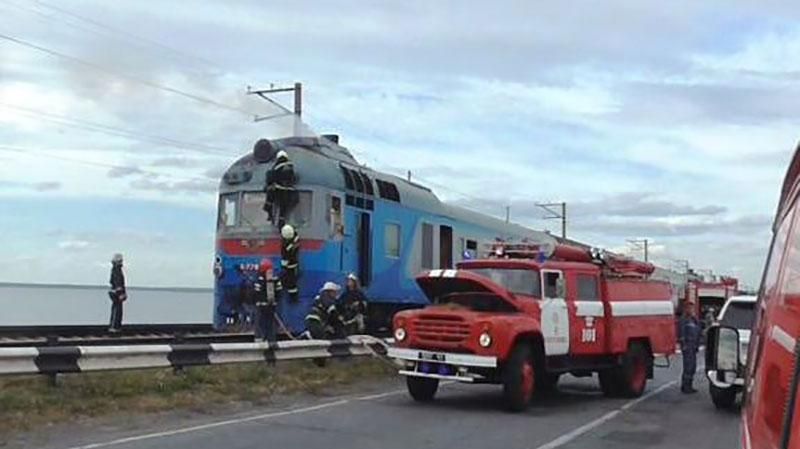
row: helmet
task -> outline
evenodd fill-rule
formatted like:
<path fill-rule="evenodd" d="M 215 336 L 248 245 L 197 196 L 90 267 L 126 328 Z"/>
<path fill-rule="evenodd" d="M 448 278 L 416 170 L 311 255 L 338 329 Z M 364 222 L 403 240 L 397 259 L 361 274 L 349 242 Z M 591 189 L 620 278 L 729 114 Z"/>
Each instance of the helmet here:
<path fill-rule="evenodd" d="M 114 254 L 111 260 L 112 263 L 117 264 L 121 264 L 123 261 L 123 257 L 121 253 L 117 253 L 115 254 Z"/>
<path fill-rule="evenodd" d="M 285 150 L 280 150 L 277 154 L 276 159 L 288 159 L 288 155 Z"/>
<path fill-rule="evenodd" d="M 352 280 L 358 282 L 358 278 L 354 273 L 350 273 L 347 275 L 347 279 L 350 280 Z"/>
<path fill-rule="evenodd" d="M 271 261 L 268 259 L 262 259 L 260 263 L 259 270 L 259 272 L 264 273 L 265 273 L 270 270 L 273 269 L 273 265 Z"/>
<path fill-rule="evenodd" d="M 295 235 L 295 231 L 294 229 L 291 225 L 287 224 L 281 228 L 281 236 L 285 239 L 290 239 L 294 237 Z"/>
<path fill-rule="evenodd" d="M 327 281 L 320 290 L 320 294 L 321 293 L 325 291 L 333 291 L 335 292 L 340 290 L 340 286 L 337 284 L 333 282 Z"/>

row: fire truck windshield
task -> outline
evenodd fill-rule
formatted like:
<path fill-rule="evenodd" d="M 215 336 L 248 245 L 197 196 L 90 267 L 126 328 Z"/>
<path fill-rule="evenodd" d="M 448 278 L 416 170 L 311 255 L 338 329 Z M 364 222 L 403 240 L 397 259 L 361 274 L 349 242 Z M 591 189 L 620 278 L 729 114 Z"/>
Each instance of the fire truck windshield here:
<path fill-rule="evenodd" d="M 754 308 L 755 303 L 747 302 L 731 302 L 726 309 L 721 321 L 723 325 L 729 326 L 738 329 L 751 329 L 755 317 Z"/>
<path fill-rule="evenodd" d="M 512 293 L 521 295 L 532 296 L 537 298 L 541 297 L 539 272 L 533 270 L 525 269 L 497 268 L 469 268 L 466 270 L 490 279 L 495 283 L 503 287 Z"/>

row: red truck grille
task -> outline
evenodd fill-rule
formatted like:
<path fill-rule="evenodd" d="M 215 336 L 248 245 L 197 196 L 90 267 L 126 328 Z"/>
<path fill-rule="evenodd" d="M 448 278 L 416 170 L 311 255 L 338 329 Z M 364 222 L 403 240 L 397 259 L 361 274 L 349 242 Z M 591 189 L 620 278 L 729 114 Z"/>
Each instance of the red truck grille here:
<path fill-rule="evenodd" d="M 470 326 L 461 317 L 445 316 L 421 316 L 411 322 L 410 331 L 419 343 L 435 347 L 458 347 L 470 336 Z"/>

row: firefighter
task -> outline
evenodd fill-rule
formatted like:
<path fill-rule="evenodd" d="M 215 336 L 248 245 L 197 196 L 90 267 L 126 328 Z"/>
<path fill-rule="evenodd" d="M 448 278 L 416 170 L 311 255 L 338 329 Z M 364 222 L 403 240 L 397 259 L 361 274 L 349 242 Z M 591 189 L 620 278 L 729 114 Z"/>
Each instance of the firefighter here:
<path fill-rule="evenodd" d="M 358 277 L 351 272 L 347 277 L 345 290 L 339 298 L 338 302 L 338 306 L 341 311 L 345 331 L 348 335 L 357 334 L 363 334 L 366 330 L 367 299 L 360 285 Z"/>
<path fill-rule="evenodd" d="M 340 287 L 336 283 L 330 282 L 326 282 L 315 299 L 310 312 L 305 318 L 306 327 L 312 338 L 317 339 L 329 339 L 340 338 L 344 336 L 343 321 L 336 304 L 338 291 L 340 291 Z"/>
<path fill-rule="evenodd" d="M 111 307 L 109 332 L 118 332 L 121 330 L 123 314 L 123 304 L 127 297 L 124 274 L 122 270 L 123 266 L 123 255 L 118 253 L 113 255 L 111 261 L 112 265 L 110 277 L 110 289 L 108 294 L 112 304 Z"/>
<path fill-rule="evenodd" d="M 279 222 L 284 221 L 288 213 L 294 206 L 297 200 L 297 193 L 295 188 L 296 178 L 293 164 L 284 150 L 282 150 L 277 153 L 276 159 L 273 165 L 266 175 L 266 196 L 264 209 L 268 214 L 270 222 L 274 222 L 273 212 L 274 206 L 277 206 L 277 217 Z"/>
<path fill-rule="evenodd" d="M 260 262 L 258 276 L 253 286 L 255 301 L 256 312 L 255 323 L 255 333 L 256 339 L 260 339 L 271 343 L 277 341 L 277 336 L 275 318 L 277 307 L 277 299 L 278 293 L 281 289 L 280 281 L 273 277 L 273 268 L 272 264 L 267 258 Z"/>
<path fill-rule="evenodd" d="M 696 303 L 690 300 L 686 302 L 681 320 L 680 338 L 680 342 L 683 361 L 683 371 L 681 381 L 681 392 L 685 394 L 692 394 L 698 392 L 693 386 L 693 381 L 696 369 L 697 357 L 700 336 L 702 331 L 700 323 L 697 316 Z"/>
<path fill-rule="evenodd" d="M 281 232 L 282 241 L 281 252 L 281 281 L 282 285 L 292 302 L 296 302 L 299 297 L 299 289 L 298 285 L 299 277 L 299 235 L 292 226 L 287 224 L 282 227 Z"/>

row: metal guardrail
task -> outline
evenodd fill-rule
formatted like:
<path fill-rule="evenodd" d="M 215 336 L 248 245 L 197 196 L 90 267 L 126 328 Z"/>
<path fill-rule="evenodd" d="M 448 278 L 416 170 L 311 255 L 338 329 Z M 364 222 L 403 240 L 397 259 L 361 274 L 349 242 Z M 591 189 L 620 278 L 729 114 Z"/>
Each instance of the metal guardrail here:
<path fill-rule="evenodd" d="M 371 336 L 352 336 L 342 340 L 299 340 L 279 342 L 184 344 L 114 346 L 76 346 L 0 348 L 0 375 L 77 373 L 95 371 L 155 368 L 180 368 L 194 366 L 240 363 L 259 363 L 292 360 L 381 355 L 386 353 L 386 342 Z"/>

